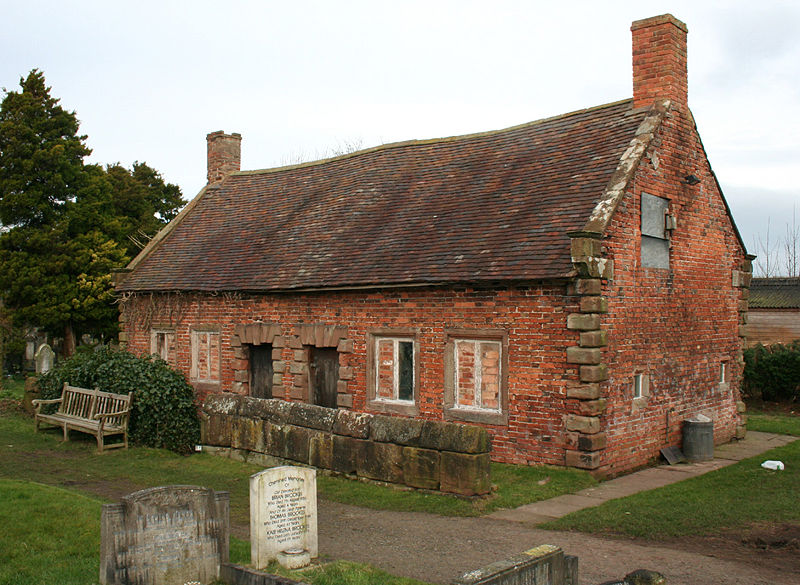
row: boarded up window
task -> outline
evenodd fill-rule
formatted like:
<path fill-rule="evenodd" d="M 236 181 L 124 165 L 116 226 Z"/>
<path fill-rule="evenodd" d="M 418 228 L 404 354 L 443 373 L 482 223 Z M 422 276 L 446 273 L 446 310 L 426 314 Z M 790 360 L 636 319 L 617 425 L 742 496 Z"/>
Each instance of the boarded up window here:
<path fill-rule="evenodd" d="M 376 400 L 414 401 L 414 343 L 412 339 L 392 338 L 380 338 L 375 338 L 376 380 Z"/>
<path fill-rule="evenodd" d="M 199 382 L 220 382 L 220 336 L 219 332 L 207 331 L 192 331 L 192 357 L 191 376 L 192 380 Z"/>
<path fill-rule="evenodd" d="M 668 234 L 665 228 L 665 220 L 669 207 L 669 200 L 643 193 L 641 199 L 641 259 L 643 267 L 661 268 L 665 269 L 669 268 L 669 243 Z"/>
<path fill-rule="evenodd" d="M 469 408 L 496 411 L 501 411 L 501 399 L 500 395 L 501 381 L 501 361 L 502 344 L 497 341 L 460 339 L 455 341 L 455 408 Z"/>
<path fill-rule="evenodd" d="M 336 348 L 309 347 L 309 378 L 312 402 L 318 405 L 333 408 L 337 408 L 337 389 L 339 377 L 339 355 Z"/>
<path fill-rule="evenodd" d="M 157 355 L 171 366 L 175 366 L 177 362 L 176 355 L 176 335 L 174 330 L 151 330 L 151 353 Z"/>
<path fill-rule="evenodd" d="M 249 346 L 250 366 L 250 395 L 257 398 L 272 398 L 273 377 L 274 373 L 272 354 L 273 348 L 271 344 L 262 344 Z"/>

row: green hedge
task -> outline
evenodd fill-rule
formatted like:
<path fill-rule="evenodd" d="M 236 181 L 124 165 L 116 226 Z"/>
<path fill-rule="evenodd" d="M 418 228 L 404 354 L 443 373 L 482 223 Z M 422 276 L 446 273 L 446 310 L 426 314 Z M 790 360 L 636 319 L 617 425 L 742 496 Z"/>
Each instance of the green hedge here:
<path fill-rule="evenodd" d="M 744 351 L 745 366 L 744 371 L 743 389 L 746 397 L 753 398 L 761 398 L 767 401 L 797 401 L 800 397 L 800 339 L 788 345 L 778 344 L 767 346 L 759 344 Z"/>
<path fill-rule="evenodd" d="M 164 361 L 153 357 L 137 357 L 126 351 L 105 347 L 98 350 L 81 351 L 58 365 L 55 369 L 40 377 L 39 382 L 43 399 L 59 397 L 64 383 L 85 388 L 98 388 L 104 391 L 122 394 L 134 393 L 128 438 L 135 444 L 158 448 L 164 448 L 181 453 L 189 453 L 200 440 L 200 426 L 192 388 L 186 381 L 183 374 L 170 368 Z"/>

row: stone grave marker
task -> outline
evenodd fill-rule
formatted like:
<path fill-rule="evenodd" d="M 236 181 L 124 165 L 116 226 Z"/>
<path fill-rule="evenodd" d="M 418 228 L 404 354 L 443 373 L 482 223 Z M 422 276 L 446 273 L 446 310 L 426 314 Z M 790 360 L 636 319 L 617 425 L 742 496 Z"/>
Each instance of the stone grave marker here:
<path fill-rule="evenodd" d="M 100 583 L 104 585 L 183 585 L 188 582 L 210 583 L 219 578 L 221 564 L 228 562 L 229 544 L 229 496 L 227 492 L 217 492 L 203 487 L 178 485 L 158 487 L 138 491 L 123 497 L 120 503 L 104 505 L 102 510 L 101 535 Z"/>
<path fill-rule="evenodd" d="M 285 566 L 295 568 L 308 564 L 309 560 L 318 556 L 316 477 L 316 469 L 288 466 L 282 466 L 265 470 L 250 477 L 251 561 L 258 569 L 265 568 L 270 560 L 276 559 Z"/>
<path fill-rule="evenodd" d="M 37 374 L 44 374 L 51 370 L 54 364 L 55 354 L 51 347 L 47 343 L 43 343 L 36 352 L 34 357 L 35 361 L 35 370 Z"/>

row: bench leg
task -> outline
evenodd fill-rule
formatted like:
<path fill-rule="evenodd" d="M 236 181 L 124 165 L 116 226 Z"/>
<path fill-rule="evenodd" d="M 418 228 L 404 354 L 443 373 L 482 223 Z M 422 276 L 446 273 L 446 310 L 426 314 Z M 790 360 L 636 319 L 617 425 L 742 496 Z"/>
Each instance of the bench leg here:
<path fill-rule="evenodd" d="M 103 437 L 102 433 L 98 433 L 97 438 L 98 447 L 98 451 L 101 453 L 103 452 Z"/>
<path fill-rule="evenodd" d="M 67 442 L 69 441 L 69 430 L 67 425 L 65 423 L 63 426 L 63 433 L 64 441 Z"/>

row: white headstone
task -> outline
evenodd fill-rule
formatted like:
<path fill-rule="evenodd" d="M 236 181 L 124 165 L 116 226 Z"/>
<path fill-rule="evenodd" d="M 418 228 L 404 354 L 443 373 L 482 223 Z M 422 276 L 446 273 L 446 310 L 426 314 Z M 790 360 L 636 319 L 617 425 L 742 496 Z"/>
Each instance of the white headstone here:
<path fill-rule="evenodd" d="M 316 469 L 288 466 L 267 469 L 250 477 L 251 561 L 258 569 L 265 568 L 270 561 L 279 558 L 280 554 L 288 551 L 290 555 L 298 554 L 298 551 L 307 551 L 310 558 L 318 557 L 316 478 Z"/>
<path fill-rule="evenodd" d="M 55 354 L 50 346 L 46 342 L 40 346 L 35 355 L 35 366 L 37 374 L 44 374 L 51 370 L 54 362 Z"/>

